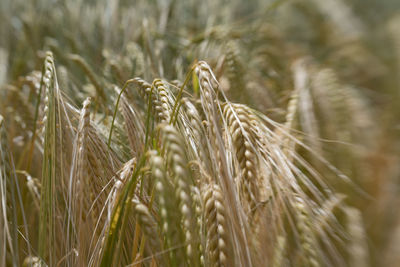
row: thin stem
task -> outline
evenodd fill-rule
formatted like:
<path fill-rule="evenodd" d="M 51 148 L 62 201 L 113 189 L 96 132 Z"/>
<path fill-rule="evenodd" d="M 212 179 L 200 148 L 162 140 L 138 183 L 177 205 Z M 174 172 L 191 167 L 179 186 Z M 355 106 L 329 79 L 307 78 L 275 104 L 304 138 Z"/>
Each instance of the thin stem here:
<path fill-rule="evenodd" d="M 109 149 L 110 149 L 112 134 L 113 129 L 116 115 L 117 111 L 121 96 L 128 86 L 130 84 L 135 82 L 135 80 L 134 79 L 130 79 L 126 81 L 121 91 L 118 96 L 114 112 L 109 135 L 108 142 L 107 144 Z"/>
<path fill-rule="evenodd" d="M 34 144 L 36 137 L 37 126 L 37 122 L 41 97 L 43 85 L 43 80 L 45 69 L 45 64 L 43 64 L 42 70 L 42 74 L 41 76 L 39 93 L 37 97 L 37 101 L 35 109 L 34 122 L 32 136 L 30 148 L 28 156 L 28 160 L 27 164 L 28 164 L 26 169 L 29 173 L 30 171 L 30 169 L 32 158 L 34 148 Z"/>
<path fill-rule="evenodd" d="M 170 123 L 171 124 L 175 124 L 176 119 L 175 121 L 174 119 L 175 113 L 178 114 L 179 108 L 181 105 L 180 100 L 182 97 L 183 92 L 184 88 L 189 81 L 191 77 L 192 72 L 194 71 L 195 65 L 193 65 L 187 75 L 186 75 L 184 83 L 182 85 L 176 98 L 175 101 L 171 116 Z"/>

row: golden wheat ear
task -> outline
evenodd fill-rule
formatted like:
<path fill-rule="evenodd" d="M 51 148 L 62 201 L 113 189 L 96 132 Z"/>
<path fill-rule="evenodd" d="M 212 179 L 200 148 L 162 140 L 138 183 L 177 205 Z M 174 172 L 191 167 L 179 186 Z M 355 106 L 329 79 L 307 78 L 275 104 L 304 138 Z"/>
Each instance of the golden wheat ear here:
<path fill-rule="evenodd" d="M 185 238 L 186 248 L 186 254 L 189 260 L 192 264 L 199 265 L 200 256 L 197 249 L 199 247 L 200 239 L 192 233 L 199 233 L 199 229 L 197 227 L 194 210 L 194 205 L 191 193 L 191 187 L 194 183 L 192 175 L 189 168 L 186 152 L 184 148 L 185 144 L 183 138 L 173 126 L 169 125 L 160 125 L 162 135 L 164 156 L 166 161 L 166 166 L 169 166 L 170 172 L 172 179 L 173 186 L 175 189 L 175 196 L 177 200 L 182 220 L 182 225 Z"/>
<path fill-rule="evenodd" d="M 50 264 L 54 264 L 56 260 L 56 255 L 54 250 L 50 250 L 49 247 L 56 242 L 55 231 L 55 210 L 56 200 L 55 202 L 56 191 L 54 186 L 57 166 L 57 134 L 56 130 L 57 106 L 57 98 L 54 63 L 52 52 L 47 52 L 44 65 L 43 82 L 45 96 L 44 107 L 45 105 L 43 121 L 44 126 L 42 135 L 44 136 L 43 168 L 41 184 L 42 183 L 40 213 L 39 236 L 39 255 Z"/>
<path fill-rule="evenodd" d="M 224 115 L 227 125 L 229 133 L 228 133 L 232 138 L 232 143 L 238 163 L 237 170 L 238 168 L 238 186 L 243 205 L 246 207 L 246 212 L 249 213 L 255 209 L 259 201 L 259 189 L 257 179 L 261 179 L 258 176 L 258 159 L 255 150 L 254 136 L 252 132 L 250 119 L 246 111 L 238 105 L 234 105 L 226 104 L 224 107 Z"/>
<path fill-rule="evenodd" d="M 81 265 L 85 263 L 89 254 L 90 239 L 86 239 L 87 231 L 92 228 L 96 220 L 94 214 L 87 214 L 91 206 L 91 199 L 94 199 L 93 192 L 92 190 L 89 172 L 88 149 L 89 137 L 88 133 L 90 125 L 90 114 L 89 109 L 91 101 L 89 97 L 84 102 L 80 115 L 78 127 L 74 144 L 70 177 L 68 194 L 68 215 L 69 227 L 67 233 L 67 238 L 70 239 L 68 244 L 69 250 L 76 249 L 80 252 L 78 259 L 68 258 L 67 261 L 70 264 L 74 264 Z"/>
<path fill-rule="evenodd" d="M 215 184 L 209 184 L 207 188 L 204 189 L 203 196 L 204 215 L 206 238 L 206 253 L 205 264 L 215 266 L 231 266 L 233 263 L 231 238 L 228 233 L 229 233 L 226 214 L 226 206 L 223 199 L 222 192 L 219 186 Z"/>
<path fill-rule="evenodd" d="M 169 265 L 177 264 L 180 262 L 186 262 L 187 258 L 184 247 L 185 241 L 185 237 L 181 227 L 181 213 L 177 212 L 176 208 L 179 204 L 174 192 L 174 189 L 164 167 L 164 159 L 155 151 L 149 151 L 150 159 L 150 164 L 152 172 L 152 176 L 154 177 L 157 194 L 158 210 L 160 218 L 160 222 L 159 227 L 164 239 L 163 248 L 167 253 L 167 261 Z"/>

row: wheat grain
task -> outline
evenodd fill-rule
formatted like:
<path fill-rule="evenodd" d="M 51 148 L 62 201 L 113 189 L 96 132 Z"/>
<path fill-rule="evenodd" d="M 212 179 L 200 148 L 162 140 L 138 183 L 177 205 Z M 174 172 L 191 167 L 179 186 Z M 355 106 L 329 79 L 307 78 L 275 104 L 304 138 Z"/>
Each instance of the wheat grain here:
<path fill-rule="evenodd" d="M 230 136 L 232 136 L 232 141 L 239 164 L 240 172 L 240 177 L 239 186 L 242 198 L 246 200 L 249 206 L 246 211 L 249 212 L 255 208 L 259 199 L 259 192 L 257 184 L 258 175 L 257 170 L 258 165 L 257 156 L 254 150 L 254 138 L 251 133 L 251 123 L 246 111 L 237 105 L 231 105 L 227 104 L 224 108 L 224 114 L 228 127 Z"/>
<path fill-rule="evenodd" d="M 312 224 L 309 213 L 303 199 L 299 197 L 295 197 L 294 210 L 295 208 L 297 218 L 296 222 L 296 226 L 299 232 L 299 234 L 301 249 L 305 252 L 301 257 L 302 262 L 307 266 L 311 266 L 316 267 L 320 265 L 317 253 L 316 242 L 314 234 L 312 231 Z"/>
<path fill-rule="evenodd" d="M 161 230 L 165 235 L 164 249 L 171 248 L 175 248 L 169 252 L 169 261 L 171 265 L 178 264 L 178 262 L 186 262 L 186 257 L 184 252 L 181 248 L 181 244 L 185 243 L 185 237 L 180 229 L 180 218 L 181 214 L 176 212 L 176 208 L 179 204 L 175 197 L 170 197 L 174 195 L 174 191 L 166 175 L 164 168 L 164 161 L 162 157 L 158 156 L 156 151 L 150 151 L 149 153 L 151 170 L 153 176 L 156 180 L 156 186 L 159 208 Z"/>
<path fill-rule="evenodd" d="M 138 200 L 137 199 L 133 199 L 132 201 L 134 205 L 134 213 L 136 214 L 136 218 L 140 225 L 142 230 L 148 238 L 148 241 L 150 245 L 151 249 L 153 253 L 157 252 L 161 250 L 161 246 L 160 241 L 158 237 L 157 230 L 157 223 L 153 216 L 151 214 L 147 206 L 143 204 Z"/>
<path fill-rule="evenodd" d="M 199 254 L 197 256 L 197 249 L 199 241 L 197 237 L 192 234 L 197 232 L 195 220 L 193 212 L 193 202 L 191 196 L 191 184 L 193 184 L 190 173 L 187 171 L 188 167 L 187 157 L 185 152 L 182 148 L 184 143 L 182 138 L 174 127 L 170 125 L 160 125 L 163 135 L 163 142 L 167 166 L 171 167 L 171 173 L 173 178 L 173 182 L 175 190 L 175 197 L 177 198 L 182 218 L 182 223 L 184 234 L 185 234 L 186 252 L 193 265 L 198 265 Z"/>
<path fill-rule="evenodd" d="M 206 248 L 207 254 L 207 261 L 206 265 L 217 266 L 231 266 L 232 257 L 230 255 L 230 241 L 229 239 L 225 212 L 226 208 L 223 201 L 222 192 L 219 186 L 215 184 L 210 184 L 203 194 L 204 212 L 207 240 Z"/>

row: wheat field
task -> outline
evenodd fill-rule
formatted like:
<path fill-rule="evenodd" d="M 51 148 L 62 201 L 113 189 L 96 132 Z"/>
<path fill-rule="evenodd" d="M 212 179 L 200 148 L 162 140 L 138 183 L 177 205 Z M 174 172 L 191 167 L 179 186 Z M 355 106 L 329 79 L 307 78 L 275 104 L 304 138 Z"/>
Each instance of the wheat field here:
<path fill-rule="evenodd" d="M 136 266 L 244 266 L 301 266 L 397 267 L 400 260 L 400 2 L 393 0 L 220 0 L 136 0 L 1 0 L 0 6 L 0 266 Z"/>

